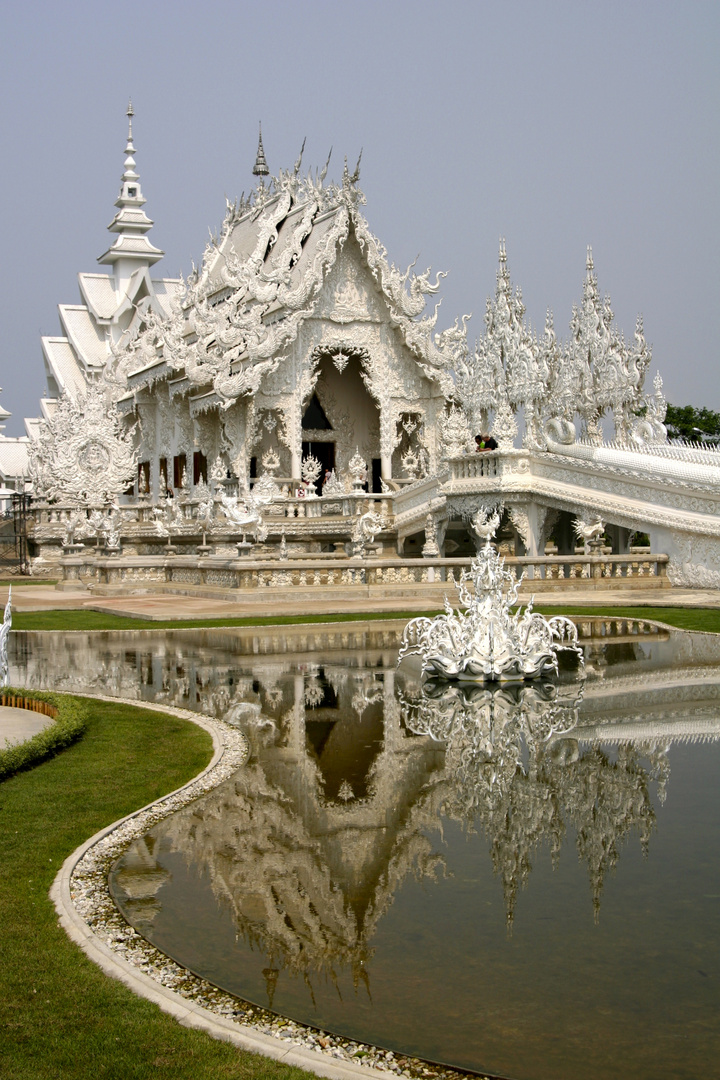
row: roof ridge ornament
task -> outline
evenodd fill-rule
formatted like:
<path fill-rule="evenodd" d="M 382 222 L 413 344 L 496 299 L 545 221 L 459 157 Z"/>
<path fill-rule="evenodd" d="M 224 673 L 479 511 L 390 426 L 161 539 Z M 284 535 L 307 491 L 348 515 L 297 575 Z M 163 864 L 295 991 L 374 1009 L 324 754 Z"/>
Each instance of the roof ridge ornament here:
<path fill-rule="evenodd" d="M 264 150 L 262 138 L 261 123 L 259 123 L 259 133 L 258 146 L 255 163 L 252 170 L 253 175 L 261 177 L 269 176 L 269 169 Z M 301 155 L 302 158 L 302 150 Z"/>
<path fill-rule="evenodd" d="M 125 167 L 121 183 L 121 188 L 120 197 L 127 196 L 126 184 L 137 184 L 137 192 L 139 197 L 142 198 L 139 187 L 139 176 L 135 170 L 135 163 L 134 155 L 136 151 L 133 143 L 132 120 L 134 113 L 131 99 L 130 98 L 126 112 L 128 119 L 128 135 L 125 150 L 126 157 L 124 164 Z"/>
<path fill-rule="evenodd" d="M 320 184 L 322 185 L 327 175 L 333 149 L 333 147 L 331 146 L 326 162 L 320 174 Z"/>
<path fill-rule="evenodd" d="M 354 171 L 352 175 L 349 172 L 347 158 L 345 155 L 342 183 L 344 189 L 351 187 L 358 183 L 360 176 L 360 166 L 362 157 L 363 149 L 361 148 L 357 163 Z"/>
<path fill-rule="evenodd" d="M 297 177 L 301 168 L 302 160 L 306 143 L 306 137 L 304 137 L 299 156 L 294 165 L 293 172 L 293 176 Z"/>

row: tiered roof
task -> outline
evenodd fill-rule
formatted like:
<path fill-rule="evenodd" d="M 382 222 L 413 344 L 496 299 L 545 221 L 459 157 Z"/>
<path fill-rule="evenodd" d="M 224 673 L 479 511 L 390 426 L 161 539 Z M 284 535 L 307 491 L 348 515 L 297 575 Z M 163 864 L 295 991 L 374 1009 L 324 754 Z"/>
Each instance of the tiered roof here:
<path fill-rule="evenodd" d="M 55 398 L 66 392 L 73 398 L 84 392 L 89 380 L 106 365 L 114 346 L 124 344 L 139 332 L 150 311 L 162 318 L 168 318 L 179 286 L 178 279 L 152 279 L 148 269 L 162 257 L 163 252 L 151 244 L 146 234 L 153 224 L 142 208 L 145 202 L 135 164 L 132 128 L 133 107 L 130 103 L 127 112 L 129 122 L 125 161 L 119 196 L 115 204 L 119 209 L 107 229 L 117 237 L 98 261 L 113 268 L 112 274 L 80 273 L 79 282 L 82 303 L 75 305 L 59 305 L 62 336 L 43 337 L 42 342 L 50 398 Z"/>
<path fill-rule="evenodd" d="M 98 261 L 113 268 L 111 273 L 82 273 L 78 276 L 81 300 L 80 304 L 62 304 L 58 306 L 61 334 L 41 338 L 47 383 L 47 397 L 41 400 L 42 418 L 49 419 L 54 413 L 58 399 L 66 393 L 73 399 L 86 392 L 89 381 L 106 366 L 115 346 L 125 344 L 138 333 L 151 313 L 160 318 L 169 318 L 180 283 L 177 279 L 151 278 L 149 269 L 164 255 L 146 236 L 153 224 L 142 208 L 145 203 L 135 165 L 132 125 L 133 109 L 130 103 L 127 112 L 129 124 L 120 194 L 115 204 L 119 209 L 107 229 L 116 236 L 113 243 Z M 0 437 L 0 477 L 14 476 L 27 471 L 27 439 L 7 439 Z M 38 417 L 24 420 L 29 439 L 38 438 L 42 419 Z"/>

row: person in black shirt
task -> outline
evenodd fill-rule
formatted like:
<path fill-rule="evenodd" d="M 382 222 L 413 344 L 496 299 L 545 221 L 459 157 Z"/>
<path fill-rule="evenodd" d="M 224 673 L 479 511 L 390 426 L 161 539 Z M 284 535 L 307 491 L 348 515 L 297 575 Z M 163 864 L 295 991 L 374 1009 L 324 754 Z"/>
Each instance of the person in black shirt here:
<path fill-rule="evenodd" d="M 498 446 L 497 442 L 491 435 L 482 435 L 482 434 L 475 437 L 477 451 L 495 450 Z"/>

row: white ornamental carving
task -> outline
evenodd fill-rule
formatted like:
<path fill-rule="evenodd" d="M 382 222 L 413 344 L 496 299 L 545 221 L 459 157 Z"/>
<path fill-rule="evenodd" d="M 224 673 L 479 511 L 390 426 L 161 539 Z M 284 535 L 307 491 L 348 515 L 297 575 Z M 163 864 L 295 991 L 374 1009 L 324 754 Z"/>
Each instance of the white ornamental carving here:
<path fill-rule="evenodd" d="M 658 371 L 655 377 L 654 382 L 655 393 L 646 399 L 645 404 L 644 414 L 635 419 L 631 426 L 629 439 L 640 447 L 661 445 L 667 442 L 667 429 L 664 422 L 666 416 L 667 404 L 663 392 L 663 381 Z"/>
<path fill-rule="evenodd" d="M 222 487 L 227 476 L 227 465 L 219 454 L 215 459 L 210 470 L 210 480 L 214 490 L 220 490 Z"/>
<path fill-rule="evenodd" d="M 346 494 L 346 487 L 342 480 L 337 476 L 334 468 L 324 481 L 322 489 L 322 495 L 328 497 L 340 497 Z"/>
<path fill-rule="evenodd" d="M 351 477 L 353 490 L 358 491 L 362 489 L 366 481 L 368 472 L 366 462 L 360 454 L 358 447 L 355 453 L 349 462 L 349 470 Z"/>
<path fill-rule="evenodd" d="M 301 467 L 301 473 L 305 490 L 304 495 L 309 498 L 315 496 L 315 485 L 320 476 L 322 469 L 321 462 L 313 455 L 309 454 L 303 459 Z"/>
<path fill-rule="evenodd" d="M 244 542 L 247 534 L 252 535 L 257 543 L 262 543 L 268 538 L 268 528 L 264 525 L 261 511 L 261 507 L 265 500 L 260 499 L 249 493 L 245 493 L 244 497 L 221 495 L 221 508 L 229 523 L 237 532 L 241 534 Z"/>
<path fill-rule="evenodd" d="M 356 519 L 352 537 L 352 551 L 353 557 L 362 557 L 367 553 L 367 549 L 374 543 L 375 536 L 387 526 L 383 516 L 374 511 L 368 511 Z"/>
<path fill-rule="evenodd" d="M 485 545 L 473 561 L 470 571 L 463 571 L 460 582 L 456 584 L 461 602 L 467 610 L 454 612 L 446 597 L 445 613 L 434 618 L 417 618 L 409 621 L 403 633 L 399 658 L 412 654 L 420 654 L 424 671 L 442 679 L 483 682 L 532 680 L 557 669 L 557 654 L 560 649 L 571 649 L 583 663 L 582 651 L 577 643 L 577 628 L 568 618 L 557 616 L 548 619 L 532 610 L 532 599 L 523 613 L 513 611 L 521 581 L 511 572 L 504 569 L 504 562 L 491 546 L 490 537 L 497 527 L 498 517 L 480 512 L 474 523 L 475 532 L 486 537 Z"/>
<path fill-rule="evenodd" d="M 599 550 L 602 546 L 604 542 L 604 531 L 605 527 L 601 517 L 596 517 L 592 522 L 579 517 L 574 520 L 573 525 L 576 536 L 583 542 L 584 548 L 586 553 L 592 550 Z"/>
<path fill-rule="evenodd" d="M 423 557 L 438 557 L 440 554 L 437 535 L 437 525 L 432 515 L 428 514 L 426 518 L 425 529 L 425 542 L 422 551 Z"/>
<path fill-rule="evenodd" d="M 276 471 L 280 468 L 280 459 L 275 449 L 272 447 L 262 455 L 262 463 L 265 470 L 269 475 L 273 476 Z"/>
<path fill-rule="evenodd" d="M 468 451 L 472 442 L 472 432 L 464 409 L 453 404 L 442 422 L 442 440 L 444 455 L 449 458 L 457 457 Z"/>
<path fill-rule="evenodd" d="M 133 430 L 125 430 L 114 405 L 107 402 L 102 389 L 90 386 L 85 397 L 80 397 L 75 401 L 66 395 L 60 401 L 52 418 L 43 423 L 37 440 L 29 446 L 30 474 L 36 497 L 86 505 L 101 505 L 111 502 L 135 480 L 137 472 L 138 453 L 133 444 Z"/>

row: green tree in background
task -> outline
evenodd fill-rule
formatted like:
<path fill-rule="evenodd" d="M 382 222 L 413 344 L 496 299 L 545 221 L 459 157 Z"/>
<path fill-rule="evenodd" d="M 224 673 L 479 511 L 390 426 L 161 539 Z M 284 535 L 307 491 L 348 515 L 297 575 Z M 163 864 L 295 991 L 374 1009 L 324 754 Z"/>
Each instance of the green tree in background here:
<path fill-rule="evenodd" d="M 720 436 L 720 413 L 712 411 L 706 408 L 697 409 L 692 406 L 675 406 L 668 403 L 665 422 L 670 438 L 683 438 L 693 441 L 702 441 L 709 439 L 716 441 Z"/>

